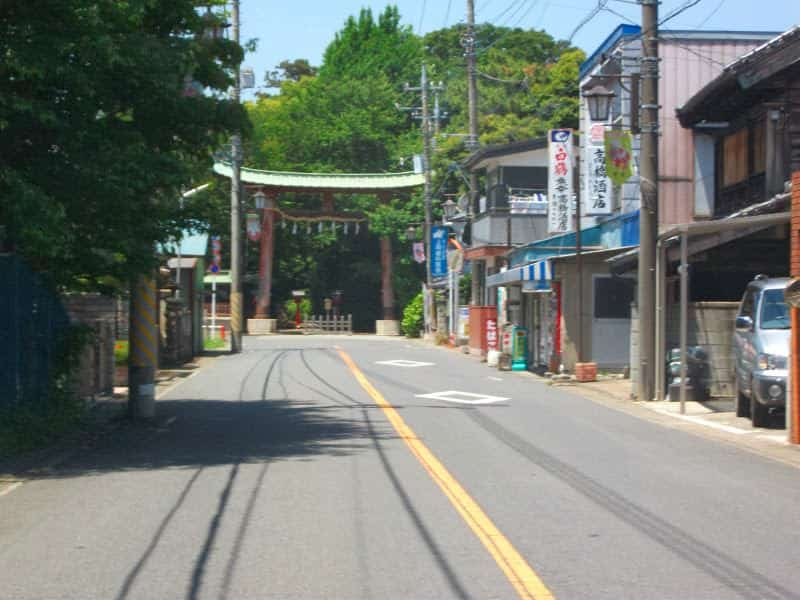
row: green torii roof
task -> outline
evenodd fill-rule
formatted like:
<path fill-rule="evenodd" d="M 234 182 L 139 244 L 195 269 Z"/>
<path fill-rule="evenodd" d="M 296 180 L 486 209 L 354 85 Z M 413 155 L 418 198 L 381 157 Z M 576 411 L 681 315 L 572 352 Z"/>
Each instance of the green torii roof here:
<path fill-rule="evenodd" d="M 285 190 L 311 190 L 337 192 L 362 193 L 397 190 L 416 187 L 424 184 L 424 176 L 413 172 L 352 174 L 346 173 L 309 173 L 266 171 L 247 168 L 241 168 L 241 179 L 243 184 L 277 188 Z M 215 162 L 214 172 L 230 179 L 232 172 L 230 163 Z"/>

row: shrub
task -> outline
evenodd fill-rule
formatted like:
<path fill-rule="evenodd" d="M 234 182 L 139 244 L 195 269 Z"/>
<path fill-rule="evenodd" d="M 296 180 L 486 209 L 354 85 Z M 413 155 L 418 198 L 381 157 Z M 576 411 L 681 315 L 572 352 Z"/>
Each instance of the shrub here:
<path fill-rule="evenodd" d="M 423 295 L 420 291 L 406 306 L 403 311 L 403 317 L 401 323 L 401 329 L 406 337 L 419 337 L 420 333 L 424 326 L 424 314 Z"/>

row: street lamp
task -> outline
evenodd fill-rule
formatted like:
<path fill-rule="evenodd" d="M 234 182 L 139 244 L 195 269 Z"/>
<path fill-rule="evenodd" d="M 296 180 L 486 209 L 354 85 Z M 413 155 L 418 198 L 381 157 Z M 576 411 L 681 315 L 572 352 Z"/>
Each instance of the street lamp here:
<path fill-rule="evenodd" d="M 416 228 L 412 225 L 409 225 L 406 230 L 405 232 L 406 234 L 406 238 L 408 241 L 412 241 L 416 240 L 417 236 L 417 232 Z"/>
<path fill-rule="evenodd" d="M 615 96 L 615 92 L 608 89 L 601 85 L 597 85 L 584 93 L 588 106 L 591 121 L 599 121 L 603 122 L 608 120 L 612 100 Z"/>
<path fill-rule="evenodd" d="M 266 196 L 260 189 L 253 196 L 254 203 L 257 210 L 263 210 L 265 206 Z"/>
<path fill-rule="evenodd" d="M 455 215 L 458 209 L 458 205 L 449 197 L 442 205 L 444 216 L 446 221 L 450 221 Z"/>

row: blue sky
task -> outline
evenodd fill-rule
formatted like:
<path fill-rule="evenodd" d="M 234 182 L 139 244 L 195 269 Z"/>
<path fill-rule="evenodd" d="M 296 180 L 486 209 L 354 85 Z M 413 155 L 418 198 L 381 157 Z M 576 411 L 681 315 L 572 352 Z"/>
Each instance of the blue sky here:
<path fill-rule="evenodd" d="M 259 38 L 258 52 L 247 57 L 245 64 L 255 69 L 257 83 L 263 81 L 263 74 L 284 59 L 307 58 L 313 64 L 319 64 L 325 48 L 350 14 L 357 14 L 362 7 L 371 7 L 376 14 L 391 2 L 384 0 L 297 0 L 293 2 L 269 0 L 241 0 L 242 39 Z M 753 30 L 782 31 L 800 22 L 800 0 L 702 0 L 663 26 L 666 28 L 681 29 Z M 496 25 L 543 29 L 558 39 L 568 38 L 577 26 L 597 5 L 597 0 L 475 0 L 477 23 L 491 22 Z M 466 0 L 395 0 L 404 22 L 423 33 L 465 21 Z M 640 22 L 640 8 L 628 0 L 609 0 L 606 10 L 595 16 L 575 34 L 572 42 L 590 54 L 618 24 L 625 22 Z M 685 4 L 687 0 L 663 0 L 660 10 L 662 16 Z"/>

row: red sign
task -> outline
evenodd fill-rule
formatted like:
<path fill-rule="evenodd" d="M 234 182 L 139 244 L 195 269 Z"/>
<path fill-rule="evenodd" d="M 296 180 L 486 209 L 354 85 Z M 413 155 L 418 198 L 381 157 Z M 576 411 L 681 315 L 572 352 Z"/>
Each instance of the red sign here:
<path fill-rule="evenodd" d="M 498 340 L 497 333 L 497 321 L 494 319 L 487 319 L 486 324 L 486 330 L 487 346 L 488 350 L 497 350 L 497 344 Z"/>

